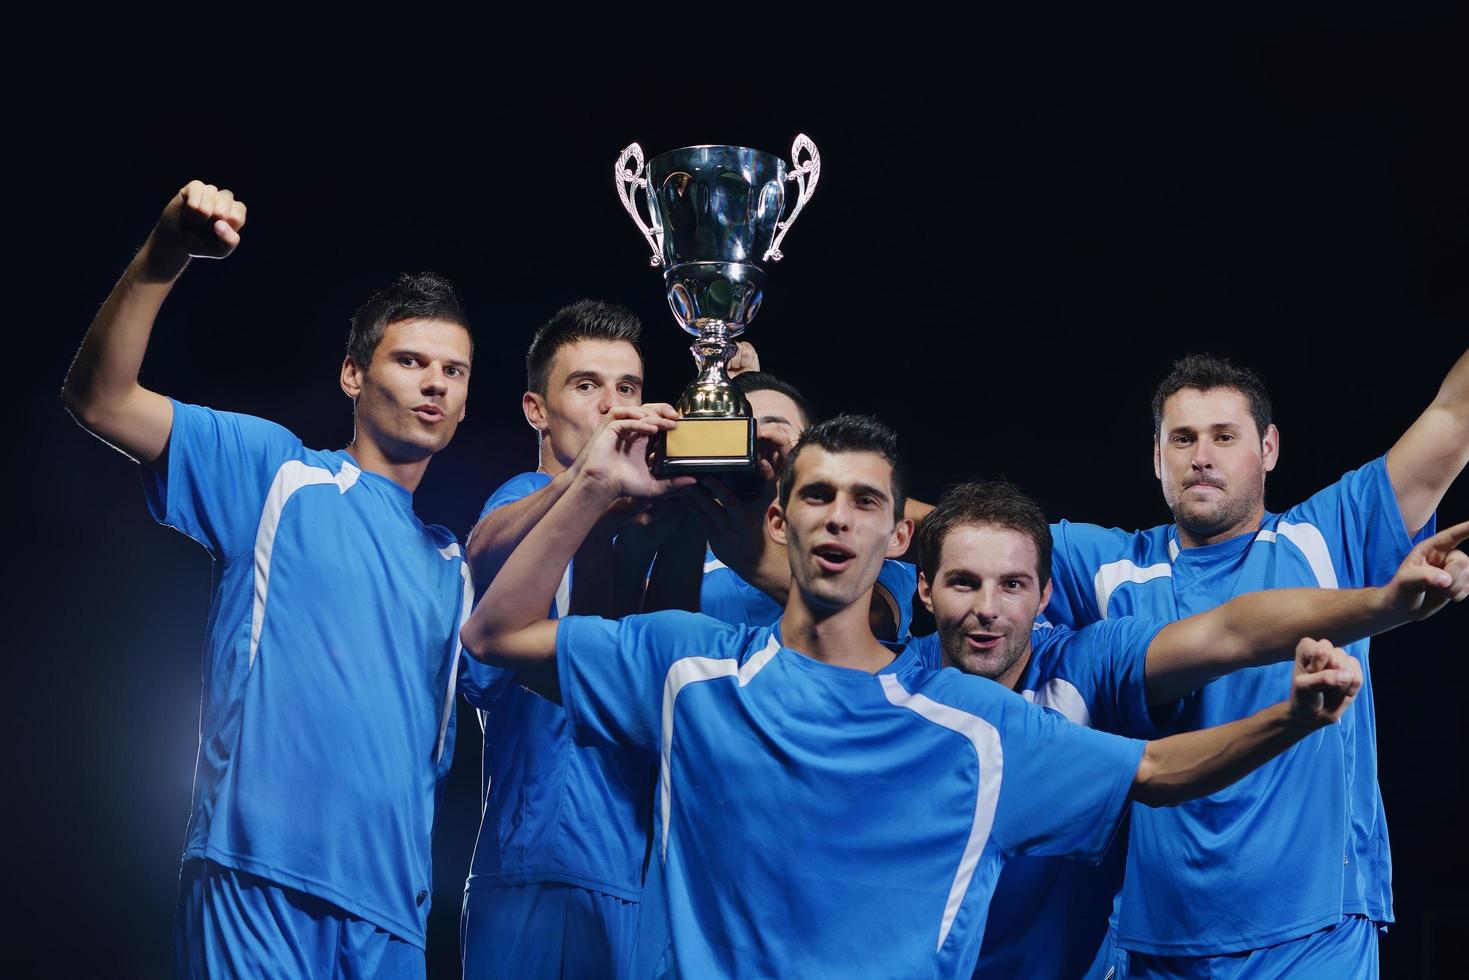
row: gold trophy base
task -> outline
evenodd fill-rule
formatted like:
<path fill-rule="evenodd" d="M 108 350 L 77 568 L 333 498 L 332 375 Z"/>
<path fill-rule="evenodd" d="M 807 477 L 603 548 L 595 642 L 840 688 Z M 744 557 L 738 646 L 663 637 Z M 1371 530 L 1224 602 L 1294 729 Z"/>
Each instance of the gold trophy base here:
<path fill-rule="evenodd" d="M 757 471 L 757 461 L 755 453 L 755 420 L 750 417 L 693 417 L 680 419 L 676 428 L 664 433 L 654 457 L 653 470 L 655 476 L 662 478 L 684 475 L 728 474 L 745 474 Z"/>

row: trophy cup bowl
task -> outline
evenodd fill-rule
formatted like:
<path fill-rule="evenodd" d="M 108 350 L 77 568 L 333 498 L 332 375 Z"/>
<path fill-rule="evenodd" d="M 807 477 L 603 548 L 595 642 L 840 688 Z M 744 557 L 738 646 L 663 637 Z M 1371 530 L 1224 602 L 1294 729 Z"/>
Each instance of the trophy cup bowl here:
<path fill-rule="evenodd" d="M 763 297 L 767 264 L 781 260 L 780 242 L 813 191 L 819 176 L 820 157 L 811 141 L 801 134 L 792 145 L 793 167 L 774 154 L 738 146 L 711 145 L 691 146 L 663 153 L 644 163 L 641 147 L 635 143 L 624 149 L 615 166 L 618 196 L 652 248 L 651 265 L 663 267 L 666 297 L 680 327 L 695 337 L 691 349 L 700 372 L 675 403 L 681 419 L 656 452 L 653 472 L 660 477 L 686 474 L 749 473 L 756 469 L 755 424 L 746 398 L 731 384 L 726 366 L 737 350 L 737 339 L 758 311 Z M 633 200 L 638 188 L 644 191 L 651 220 L 644 222 Z M 799 187 L 790 215 L 782 217 L 791 180 Z"/>

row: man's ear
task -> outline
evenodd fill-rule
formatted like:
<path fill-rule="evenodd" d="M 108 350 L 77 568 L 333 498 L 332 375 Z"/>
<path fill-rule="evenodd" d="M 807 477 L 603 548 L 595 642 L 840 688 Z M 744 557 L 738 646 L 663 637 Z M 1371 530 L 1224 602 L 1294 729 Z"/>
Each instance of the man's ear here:
<path fill-rule="evenodd" d="M 355 401 L 361 395 L 363 377 L 366 373 L 360 369 L 353 358 L 349 355 L 344 358 L 342 365 L 339 379 L 341 388 L 346 395 Z"/>
<path fill-rule="evenodd" d="M 913 535 L 914 525 L 912 520 L 905 518 L 898 521 L 894 527 L 886 554 L 890 558 L 898 558 L 907 552 Z"/>
<path fill-rule="evenodd" d="M 1048 579 L 1042 591 L 1039 605 L 1037 609 L 1037 615 L 1040 615 L 1046 608 L 1052 596 L 1052 591 L 1053 579 Z"/>
<path fill-rule="evenodd" d="M 1267 427 L 1262 443 L 1262 457 L 1264 472 L 1272 472 L 1277 463 L 1280 445 L 1280 436 L 1276 426 L 1272 424 Z"/>
<path fill-rule="evenodd" d="M 1160 438 L 1156 433 L 1153 442 L 1153 468 L 1156 478 L 1160 481 L 1162 480 L 1161 465 L 1161 451 Z"/>
<path fill-rule="evenodd" d="M 540 433 L 544 434 L 547 428 L 546 413 L 543 400 L 539 394 L 528 391 L 522 395 L 522 407 L 527 422 Z"/>
<path fill-rule="evenodd" d="M 787 546 L 786 528 L 783 511 L 778 503 L 772 502 L 767 509 L 765 518 L 767 533 L 774 542 L 782 547 Z"/>
<path fill-rule="evenodd" d="M 933 612 L 933 607 L 931 586 L 924 573 L 920 571 L 918 575 L 917 584 L 917 593 L 920 600 L 926 609 L 932 614 Z"/>

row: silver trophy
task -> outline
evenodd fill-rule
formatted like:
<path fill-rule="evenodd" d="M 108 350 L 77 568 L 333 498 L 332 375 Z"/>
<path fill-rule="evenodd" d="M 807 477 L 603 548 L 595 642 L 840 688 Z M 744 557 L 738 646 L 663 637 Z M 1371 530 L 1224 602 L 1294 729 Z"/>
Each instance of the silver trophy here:
<path fill-rule="evenodd" d="M 773 154 L 743 147 L 718 145 L 693 146 L 666 152 L 646 162 L 637 142 L 622 151 L 614 168 L 620 200 L 652 248 L 650 265 L 663 267 L 666 295 L 679 326 L 696 337 L 691 349 L 700 372 L 677 401 L 681 424 L 668 434 L 655 458 L 654 472 L 660 475 L 751 472 L 756 468 L 755 425 L 747 400 L 730 382 L 727 367 L 737 348 L 736 341 L 761 306 L 767 264 L 782 260 L 781 241 L 813 193 L 820 176 L 820 154 L 808 137 L 799 134 L 792 143 L 792 165 Z M 643 190 L 651 220 L 645 223 L 633 199 L 639 187 Z M 793 204 L 784 217 L 789 182 L 797 184 Z"/>

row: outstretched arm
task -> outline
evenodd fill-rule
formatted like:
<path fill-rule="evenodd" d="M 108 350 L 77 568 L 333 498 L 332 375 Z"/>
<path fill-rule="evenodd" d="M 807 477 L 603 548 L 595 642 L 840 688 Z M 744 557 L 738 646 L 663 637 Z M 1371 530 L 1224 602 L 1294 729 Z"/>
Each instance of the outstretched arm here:
<path fill-rule="evenodd" d="M 1343 645 L 1431 615 L 1451 601 L 1462 601 L 1469 593 L 1469 555 L 1455 549 L 1469 537 L 1468 521 L 1443 531 L 1415 546 L 1386 587 L 1348 590 L 1298 589 L 1268 590 L 1239 596 L 1222 606 L 1168 625 L 1156 635 L 1148 650 L 1145 669 L 1149 705 L 1167 704 L 1222 675 L 1242 668 L 1288 660 L 1301 636 L 1323 636 Z"/>
<path fill-rule="evenodd" d="M 137 378 L 157 314 L 175 282 L 192 257 L 224 258 L 238 245 L 247 209 L 230 191 L 194 180 L 184 186 L 165 208 L 155 228 L 114 287 L 95 318 L 71 366 L 63 387 L 63 401 L 76 419 L 92 433 L 147 466 L 161 465 L 172 427 L 172 404 L 166 397 L 142 387 Z"/>
<path fill-rule="evenodd" d="M 664 481 L 653 479 L 646 462 L 649 436 L 675 426 L 676 414 L 668 405 L 656 405 L 640 418 L 609 418 L 591 439 L 570 469 L 565 491 L 515 548 L 460 632 L 464 646 L 476 659 L 516 671 L 525 685 L 554 701 L 560 697 L 555 661 L 556 621 L 545 618 L 565 567 L 611 503 L 621 496 L 655 497 L 688 480 Z"/>
<path fill-rule="evenodd" d="M 1435 399 L 1399 439 L 1387 454 L 1387 469 L 1405 526 L 1411 535 L 1422 528 L 1436 509 L 1446 491 L 1469 462 L 1469 350 L 1465 350 L 1449 371 Z"/>
<path fill-rule="evenodd" d="M 1359 690 L 1362 680 L 1360 663 L 1328 641 L 1303 639 L 1297 647 L 1290 699 L 1241 720 L 1216 727 L 1166 737 L 1148 743 L 1134 781 L 1131 798 L 1149 806 L 1169 806 L 1216 792 L 1236 781 L 1318 729 L 1338 721 Z"/>

